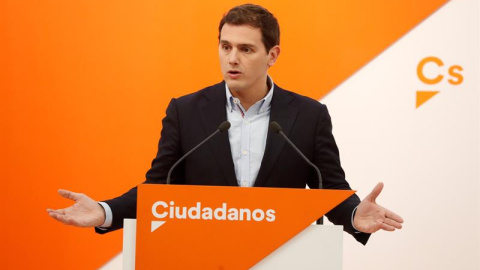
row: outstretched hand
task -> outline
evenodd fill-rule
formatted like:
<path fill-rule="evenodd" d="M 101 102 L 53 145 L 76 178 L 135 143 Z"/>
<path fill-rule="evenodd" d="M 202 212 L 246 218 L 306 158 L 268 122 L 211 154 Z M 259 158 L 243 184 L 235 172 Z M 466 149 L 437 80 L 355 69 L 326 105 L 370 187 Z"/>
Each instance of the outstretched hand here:
<path fill-rule="evenodd" d="M 369 233 L 373 233 L 381 229 L 388 231 L 393 231 L 396 229 L 401 229 L 402 227 L 403 220 L 400 216 L 385 208 L 377 204 L 375 201 L 378 196 L 381 192 L 383 188 L 383 183 L 378 183 L 370 194 L 366 197 L 362 201 L 358 206 L 355 215 L 353 223 L 356 229 L 362 232 Z"/>
<path fill-rule="evenodd" d="M 105 220 L 105 213 L 103 208 L 97 202 L 86 195 L 85 194 L 77 193 L 66 190 L 59 189 L 58 192 L 60 195 L 68 199 L 75 201 L 75 204 L 69 207 L 62 209 L 55 210 L 51 209 L 47 209 L 48 214 L 53 218 L 67 225 L 71 225 L 81 227 L 95 227 L 99 226 L 103 224 Z"/>

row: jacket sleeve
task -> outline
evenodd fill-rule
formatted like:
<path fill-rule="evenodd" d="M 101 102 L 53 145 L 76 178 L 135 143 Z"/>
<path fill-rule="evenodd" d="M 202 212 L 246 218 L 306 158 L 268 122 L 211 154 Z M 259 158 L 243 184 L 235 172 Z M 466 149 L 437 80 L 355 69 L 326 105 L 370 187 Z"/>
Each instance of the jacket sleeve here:
<path fill-rule="evenodd" d="M 345 174 L 341 166 L 339 155 L 339 151 L 332 133 L 332 127 L 331 118 L 325 105 L 321 104 L 321 106 L 318 119 L 316 137 L 314 162 L 320 169 L 323 180 L 323 189 L 342 189 L 344 190 L 351 189 L 345 178 Z M 345 231 L 352 235 L 358 241 L 365 245 L 371 234 L 362 233 L 355 230 L 352 223 L 352 213 L 361 201 L 356 194 L 353 195 L 326 214 L 327 218 L 333 223 L 337 225 L 343 225 Z M 318 182 L 309 181 L 308 185 L 312 188 L 318 188 Z"/>
<path fill-rule="evenodd" d="M 149 184 L 165 184 L 168 172 L 174 163 L 181 157 L 180 132 L 176 100 L 172 99 L 166 110 L 166 115 L 162 121 L 162 126 L 161 137 L 158 144 L 158 149 L 156 157 L 152 161 L 151 167 L 146 174 L 146 180 L 142 183 Z M 112 223 L 111 227 L 104 229 L 95 228 L 96 232 L 101 234 L 123 228 L 123 219 L 128 218 L 136 218 L 137 194 L 137 187 L 133 187 L 129 191 L 118 197 L 105 201 L 110 207 L 112 211 Z M 182 163 L 172 172 L 172 183 L 179 183 L 179 179 L 184 179 L 183 174 Z"/>

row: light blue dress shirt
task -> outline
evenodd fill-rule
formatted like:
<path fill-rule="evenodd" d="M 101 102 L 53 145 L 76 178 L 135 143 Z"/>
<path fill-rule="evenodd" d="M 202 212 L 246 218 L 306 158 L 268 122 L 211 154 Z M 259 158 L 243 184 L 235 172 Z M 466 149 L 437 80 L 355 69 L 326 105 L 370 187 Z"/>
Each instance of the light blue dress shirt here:
<path fill-rule="evenodd" d="M 244 187 L 253 187 L 258 174 L 265 150 L 267 134 L 268 132 L 271 104 L 272 96 L 273 96 L 274 86 L 272 79 L 268 77 L 270 88 L 266 96 L 254 104 L 247 110 L 244 109 L 238 98 L 233 97 L 227 85 L 226 86 L 226 99 L 227 119 L 231 124 L 228 134 L 237 181 L 239 186 Z"/>

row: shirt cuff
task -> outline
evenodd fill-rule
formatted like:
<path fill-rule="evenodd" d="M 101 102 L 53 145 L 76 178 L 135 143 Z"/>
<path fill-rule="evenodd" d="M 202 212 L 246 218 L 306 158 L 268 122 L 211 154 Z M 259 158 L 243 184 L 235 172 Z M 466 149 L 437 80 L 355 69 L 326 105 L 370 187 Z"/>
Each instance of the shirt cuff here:
<path fill-rule="evenodd" d="M 103 208 L 105 212 L 105 222 L 97 228 L 101 229 L 103 228 L 107 228 L 111 227 L 112 223 L 113 216 L 112 211 L 110 207 L 107 203 L 103 202 L 98 202 Z"/>
<path fill-rule="evenodd" d="M 356 211 L 358 207 L 359 206 L 355 207 L 353 211 L 352 212 L 351 219 L 351 223 L 354 230 L 354 233 L 361 233 L 354 225 L 354 218 Z"/>

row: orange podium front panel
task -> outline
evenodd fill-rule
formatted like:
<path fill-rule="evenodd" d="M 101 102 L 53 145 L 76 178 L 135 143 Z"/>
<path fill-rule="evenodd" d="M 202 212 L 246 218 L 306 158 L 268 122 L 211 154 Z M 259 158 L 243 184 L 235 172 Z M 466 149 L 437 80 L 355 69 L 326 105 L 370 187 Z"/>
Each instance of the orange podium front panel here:
<path fill-rule="evenodd" d="M 139 185 L 138 190 L 136 251 L 136 269 L 248 269 L 254 265 L 340 203 L 356 192 L 349 190 L 322 190 L 275 188 L 250 188 L 207 186 L 161 185 Z"/>

